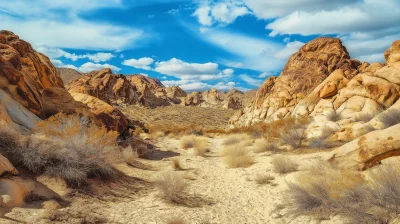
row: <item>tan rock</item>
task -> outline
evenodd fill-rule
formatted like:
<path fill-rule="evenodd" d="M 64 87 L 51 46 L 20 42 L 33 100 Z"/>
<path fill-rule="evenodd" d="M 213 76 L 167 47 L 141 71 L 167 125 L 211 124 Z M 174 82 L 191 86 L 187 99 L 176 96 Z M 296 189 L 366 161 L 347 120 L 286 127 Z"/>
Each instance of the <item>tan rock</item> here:
<path fill-rule="evenodd" d="M 17 169 L 13 166 L 9 160 L 2 155 L 0 153 L 0 176 L 7 175 L 5 174 L 13 175 L 17 175 L 18 173 Z"/>
<path fill-rule="evenodd" d="M 386 50 L 384 54 L 386 61 L 387 64 L 389 65 L 393 63 L 398 62 L 400 61 L 400 40 L 396 40 L 398 41 L 393 42 L 390 48 Z"/>

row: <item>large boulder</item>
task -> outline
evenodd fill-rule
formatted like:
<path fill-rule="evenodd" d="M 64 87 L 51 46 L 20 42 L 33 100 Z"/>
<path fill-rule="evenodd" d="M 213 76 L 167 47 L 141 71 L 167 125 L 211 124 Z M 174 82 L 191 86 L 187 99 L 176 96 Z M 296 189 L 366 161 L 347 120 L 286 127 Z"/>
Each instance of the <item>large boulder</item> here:
<path fill-rule="evenodd" d="M 390 48 L 386 50 L 384 54 L 386 61 L 387 64 L 389 65 L 393 63 L 398 62 L 400 61 L 400 40 L 396 40 L 398 41 L 393 42 Z"/>
<path fill-rule="evenodd" d="M 101 125 L 104 125 L 108 130 L 112 130 L 117 131 L 123 135 L 129 135 L 129 121 L 125 115 L 120 111 L 114 107 L 105 102 L 98 98 L 85 94 L 72 92 L 71 94 L 73 98 L 77 101 L 82 103 L 88 106 L 89 110 L 94 116 L 95 120 Z"/>
<path fill-rule="evenodd" d="M 38 116 L 44 119 L 42 94 L 44 89 L 54 87 L 63 87 L 63 83 L 61 79 L 57 74 L 55 68 L 50 61 L 48 57 L 35 51 L 29 43 L 22 40 L 16 35 L 9 31 L 0 31 L 0 89 L 2 89 L 10 95 L 13 99 Z"/>
<path fill-rule="evenodd" d="M 351 60 L 346 48 L 342 44 L 339 38 L 318 37 L 305 45 L 296 53 L 291 56 L 279 77 L 269 77 L 258 91 L 255 99 L 252 104 L 247 107 L 241 112 L 235 115 L 230 122 L 233 126 L 250 125 L 255 123 L 269 120 L 276 115 L 275 113 L 283 111 L 280 108 L 286 108 L 287 111 L 292 111 L 299 102 L 319 85 L 333 72 L 338 69 L 341 69 L 345 78 L 350 79 L 358 73 L 357 67 L 362 64 L 356 60 Z M 336 83 L 326 83 L 326 86 L 321 88 L 323 97 L 328 97 L 333 95 L 338 91 Z"/>
<path fill-rule="evenodd" d="M 2 120 L 13 127 L 17 130 L 22 131 L 28 131 L 34 128 L 36 122 L 42 120 L 29 110 L 19 103 L 13 99 L 4 91 L 0 89 L 0 120 Z"/>
<path fill-rule="evenodd" d="M 341 168 L 346 169 L 356 169 L 363 170 L 368 168 L 376 164 L 380 161 L 387 158 L 394 156 L 400 156 L 400 135 L 396 134 L 400 132 L 400 124 L 399 124 L 383 130 L 379 130 L 371 132 L 348 143 L 340 147 L 332 152 L 332 156 L 330 160 L 333 164 Z"/>

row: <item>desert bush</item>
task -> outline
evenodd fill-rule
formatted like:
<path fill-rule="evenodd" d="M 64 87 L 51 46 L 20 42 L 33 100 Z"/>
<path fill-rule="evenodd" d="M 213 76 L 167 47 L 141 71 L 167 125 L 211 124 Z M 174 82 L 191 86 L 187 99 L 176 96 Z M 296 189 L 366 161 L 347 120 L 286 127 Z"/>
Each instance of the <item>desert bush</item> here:
<path fill-rule="evenodd" d="M 80 187 L 87 183 L 88 178 L 111 178 L 116 172 L 111 164 L 121 159 L 119 148 L 117 146 L 117 141 L 118 133 L 108 131 L 103 127 L 98 127 L 92 124 L 88 118 L 70 115 L 58 114 L 45 121 L 42 121 L 37 124 L 33 134 L 27 137 L 22 141 L 21 146 L 14 150 L 6 149 L 4 153 L 15 165 L 25 167 L 32 172 L 43 173 L 50 176 L 64 179 L 69 186 Z"/>
<path fill-rule="evenodd" d="M 274 181 L 275 179 L 276 178 L 268 174 L 258 174 L 255 178 L 255 182 L 260 185 L 267 184 L 268 184 L 272 183 L 273 179 Z"/>
<path fill-rule="evenodd" d="M 192 148 L 194 147 L 196 139 L 196 136 L 192 135 L 190 136 L 183 136 L 181 139 L 180 144 L 181 148 L 185 149 Z"/>
<path fill-rule="evenodd" d="M 172 164 L 172 168 L 175 170 L 184 170 L 184 168 L 183 168 L 179 159 L 180 158 L 172 158 L 171 160 Z"/>
<path fill-rule="evenodd" d="M 298 164 L 293 161 L 290 159 L 284 156 L 279 156 L 274 158 L 273 158 L 272 162 L 273 166 L 275 172 L 281 174 L 285 174 L 297 171 L 298 169 Z"/>
<path fill-rule="evenodd" d="M 139 156 L 137 152 L 130 147 L 126 147 L 128 148 L 123 149 L 123 157 L 125 161 L 128 165 L 132 165 L 136 164 L 137 160 Z"/>
<path fill-rule="evenodd" d="M 253 150 L 255 153 L 270 152 L 278 152 L 279 150 L 278 146 L 274 143 L 272 143 L 265 139 L 259 139 L 255 141 L 255 144 Z"/>
<path fill-rule="evenodd" d="M 300 148 L 303 144 L 303 142 L 306 138 L 306 129 L 298 128 L 300 129 L 285 130 L 285 131 L 281 133 L 280 138 L 281 143 L 291 146 L 294 149 Z"/>
<path fill-rule="evenodd" d="M 396 165 L 384 166 L 378 167 L 369 172 L 369 178 L 365 178 L 356 171 L 345 171 L 328 168 L 323 169 L 298 178 L 297 183 L 289 183 L 287 203 L 291 214 L 296 215 L 331 215 L 340 214 L 346 218 L 351 223 L 391 223 L 397 219 L 400 211 L 400 176 L 398 175 L 400 168 L 398 164 Z"/>
<path fill-rule="evenodd" d="M 333 110 L 326 114 L 326 118 L 330 121 L 336 122 L 342 119 L 342 117 L 341 113 L 336 112 L 338 111 Z"/>
<path fill-rule="evenodd" d="M 383 124 L 384 128 L 387 128 L 395 125 L 400 123 L 400 110 L 398 109 L 390 109 L 385 111 L 380 114 L 379 119 Z"/>
<path fill-rule="evenodd" d="M 249 150 L 245 148 L 236 146 L 228 146 L 230 147 L 225 147 L 221 152 L 221 156 L 223 156 L 223 161 L 228 167 L 232 168 L 247 167 L 251 165 L 255 162 L 255 159 L 249 154 Z"/>
<path fill-rule="evenodd" d="M 165 172 L 161 174 L 156 178 L 155 183 L 159 190 L 162 195 L 163 198 L 170 202 L 176 203 L 181 204 L 179 203 L 183 203 L 185 192 L 186 188 L 187 190 L 188 185 L 178 173 L 170 172 Z"/>
<path fill-rule="evenodd" d="M 7 125 L 4 121 L 0 120 L 0 151 L 4 156 L 4 153 L 11 152 L 17 150 L 21 147 L 21 144 L 22 136 L 11 127 Z"/>
<path fill-rule="evenodd" d="M 208 139 L 209 138 L 203 137 L 197 137 L 194 142 L 194 147 L 193 147 L 195 155 L 202 156 L 206 156 L 206 153 L 209 152 Z"/>
<path fill-rule="evenodd" d="M 185 224 L 186 222 L 183 218 L 178 216 L 173 216 L 175 217 L 171 217 L 167 219 L 166 224 Z"/>

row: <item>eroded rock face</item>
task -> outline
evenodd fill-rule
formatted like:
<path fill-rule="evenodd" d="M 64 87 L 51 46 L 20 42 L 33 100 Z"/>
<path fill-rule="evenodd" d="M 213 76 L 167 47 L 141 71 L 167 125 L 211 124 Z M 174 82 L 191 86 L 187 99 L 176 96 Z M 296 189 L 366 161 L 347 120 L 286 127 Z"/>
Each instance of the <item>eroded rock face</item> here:
<path fill-rule="evenodd" d="M 281 112 L 280 108 L 286 108 L 290 113 L 298 103 L 328 77 L 334 70 L 341 69 L 345 78 L 350 79 L 358 73 L 357 69 L 361 64 L 358 60 L 351 60 L 348 52 L 339 39 L 335 38 L 320 37 L 313 40 L 306 44 L 296 53 L 291 56 L 279 77 L 269 77 L 258 91 L 255 99 L 252 104 L 233 117 L 230 123 L 233 125 L 250 125 L 259 122 L 265 121 L 273 117 L 277 111 Z M 326 83 L 326 87 L 322 87 L 322 97 L 328 97 L 334 95 L 338 90 L 335 83 Z"/>
<path fill-rule="evenodd" d="M 72 93 L 71 94 L 73 98 L 77 101 L 83 103 L 81 104 L 87 105 L 91 113 L 93 113 L 95 120 L 99 122 L 100 125 L 104 125 L 108 130 L 114 130 L 119 132 L 119 133 L 128 135 L 129 127 L 129 122 L 126 116 L 121 112 L 117 109 L 98 98 L 86 94 L 78 93 Z"/>
<path fill-rule="evenodd" d="M 107 68 L 99 71 L 95 71 L 88 73 L 80 78 L 71 82 L 70 84 L 66 86 L 70 93 L 81 93 L 96 97 L 103 101 L 107 102 L 109 104 L 133 104 L 138 103 L 139 97 L 136 91 L 130 83 L 128 79 L 123 75 L 119 75 L 113 74 L 111 69 Z"/>
<path fill-rule="evenodd" d="M 63 83 L 61 79 L 57 74 L 55 68 L 50 61 L 49 58 L 35 51 L 29 43 L 22 40 L 16 35 L 9 31 L 0 31 L 0 88 L 6 92 L 15 100 L 29 110 L 41 118 L 45 118 L 43 111 L 43 105 L 42 94 L 45 89 L 55 87 L 63 88 Z"/>
<path fill-rule="evenodd" d="M 389 49 L 385 51 L 384 56 L 386 60 L 386 63 L 389 65 L 393 63 L 398 62 L 400 61 L 400 40 L 396 40 L 398 41 L 393 42 L 391 47 Z"/>
<path fill-rule="evenodd" d="M 331 161 L 335 165 L 344 169 L 356 169 L 363 170 L 375 165 L 380 161 L 387 158 L 394 156 L 400 156 L 400 139 L 398 134 L 400 130 L 400 126 L 399 124 L 383 130 L 378 130 L 367 134 L 348 143 L 333 151 Z"/>

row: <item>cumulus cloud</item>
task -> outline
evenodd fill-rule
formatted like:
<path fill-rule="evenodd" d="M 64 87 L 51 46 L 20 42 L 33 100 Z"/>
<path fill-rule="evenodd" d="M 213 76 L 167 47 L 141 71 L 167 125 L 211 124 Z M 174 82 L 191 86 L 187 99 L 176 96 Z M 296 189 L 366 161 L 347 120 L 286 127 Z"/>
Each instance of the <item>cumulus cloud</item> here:
<path fill-rule="evenodd" d="M 78 68 L 79 71 L 84 72 L 90 72 L 96 70 L 100 70 L 105 68 L 109 68 L 113 70 L 113 72 L 119 72 L 121 69 L 113 65 L 107 64 L 99 64 L 90 62 L 86 62 L 88 63 L 85 63 Z"/>
<path fill-rule="evenodd" d="M 261 73 L 259 76 L 258 74 L 258 78 L 264 78 L 275 75 L 277 73 L 269 72 L 265 72 Z"/>
<path fill-rule="evenodd" d="M 238 1 L 233 1 L 225 0 L 227 1 L 215 2 L 204 2 L 197 8 L 193 14 L 193 16 L 197 17 L 199 23 L 204 26 L 210 26 L 216 23 L 224 25 L 229 24 L 235 21 L 238 17 L 243 16 L 250 13 L 247 7 L 242 3 Z"/>
<path fill-rule="evenodd" d="M 69 68 L 77 70 L 79 70 L 76 66 L 69 64 L 65 64 L 60 60 L 55 59 L 51 60 L 51 61 L 55 67 L 62 68 Z"/>
<path fill-rule="evenodd" d="M 122 63 L 123 65 L 130 66 L 135 68 L 147 70 L 151 70 L 152 68 L 149 66 L 154 63 L 154 59 L 147 57 L 142 57 L 144 58 L 136 59 L 132 59 L 124 60 Z"/>

